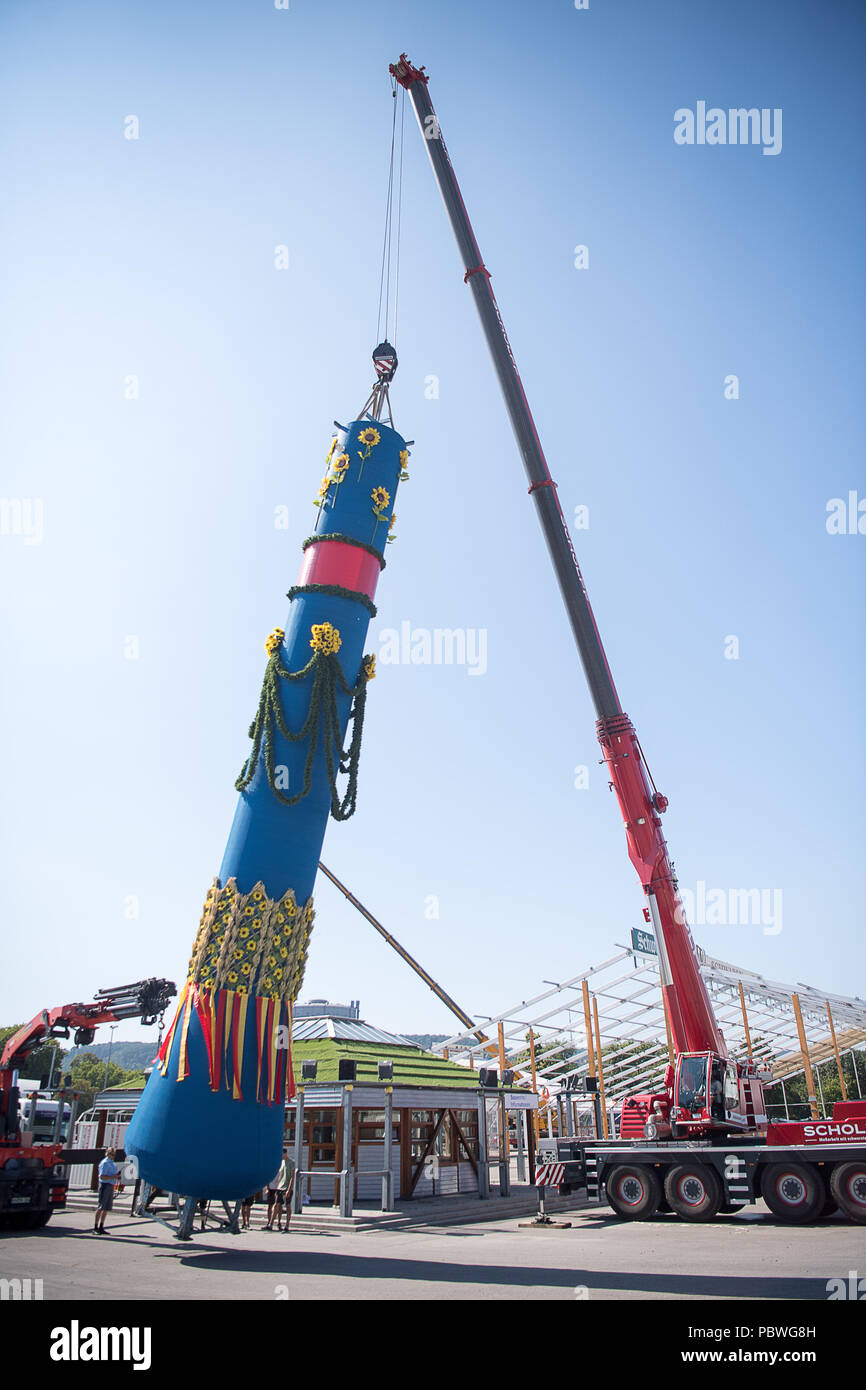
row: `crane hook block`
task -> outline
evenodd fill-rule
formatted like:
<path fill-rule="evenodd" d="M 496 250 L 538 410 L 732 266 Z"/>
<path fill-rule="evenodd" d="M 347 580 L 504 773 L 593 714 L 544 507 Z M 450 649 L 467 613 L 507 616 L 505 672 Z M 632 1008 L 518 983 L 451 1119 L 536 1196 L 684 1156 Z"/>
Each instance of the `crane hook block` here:
<path fill-rule="evenodd" d="M 374 349 L 372 356 L 376 372 L 380 381 L 387 382 L 392 381 L 398 365 L 398 359 L 395 349 L 386 339 Z"/>

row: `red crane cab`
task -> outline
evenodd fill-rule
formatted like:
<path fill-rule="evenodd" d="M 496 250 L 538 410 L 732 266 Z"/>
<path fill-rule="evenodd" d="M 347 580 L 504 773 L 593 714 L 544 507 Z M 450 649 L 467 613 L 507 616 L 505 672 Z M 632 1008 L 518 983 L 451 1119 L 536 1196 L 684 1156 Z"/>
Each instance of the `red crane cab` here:
<path fill-rule="evenodd" d="M 768 1073 L 753 1061 L 738 1062 L 709 1051 L 679 1053 L 675 1065 L 666 1067 L 663 1092 L 631 1097 L 624 1106 L 620 1132 L 622 1137 L 654 1140 L 706 1137 L 714 1134 L 763 1129 L 767 1123 L 763 1099 L 763 1086 L 770 1078 Z"/>
<path fill-rule="evenodd" d="M 709 1052 L 692 1053 L 684 1052 L 677 1057 L 670 1117 L 673 1137 L 690 1137 L 697 1134 L 704 1135 L 716 1130 L 746 1127 L 746 1118 L 741 1102 L 739 1082 L 736 1063 Z"/>

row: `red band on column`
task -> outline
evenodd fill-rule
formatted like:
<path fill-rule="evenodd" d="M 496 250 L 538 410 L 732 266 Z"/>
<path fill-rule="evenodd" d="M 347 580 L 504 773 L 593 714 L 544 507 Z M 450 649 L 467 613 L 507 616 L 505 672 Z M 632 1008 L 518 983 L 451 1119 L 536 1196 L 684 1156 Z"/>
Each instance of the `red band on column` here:
<path fill-rule="evenodd" d="M 334 585 L 363 593 L 372 600 L 374 596 L 380 571 L 380 563 L 377 557 L 359 547 L 336 541 L 327 541 L 310 545 L 305 552 L 298 581 L 299 586 L 313 584 Z"/>

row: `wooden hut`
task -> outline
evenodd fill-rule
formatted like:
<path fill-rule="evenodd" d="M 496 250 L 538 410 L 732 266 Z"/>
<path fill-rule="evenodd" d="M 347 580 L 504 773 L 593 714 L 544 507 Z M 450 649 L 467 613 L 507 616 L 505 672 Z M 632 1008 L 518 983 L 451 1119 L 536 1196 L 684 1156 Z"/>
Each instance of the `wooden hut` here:
<path fill-rule="evenodd" d="M 287 1111 L 287 1136 L 304 1178 L 298 1183 L 299 1197 L 338 1205 L 341 1185 L 329 1174 L 351 1173 L 351 1190 L 344 1194 L 344 1203 L 380 1199 L 383 1174 L 391 1173 L 390 1199 L 478 1192 L 483 1140 L 479 1135 L 481 1099 L 477 1072 L 426 1051 L 411 1041 L 361 1021 L 355 1008 L 316 1001 L 316 1006 L 300 1006 L 293 1027 L 293 1060 L 298 1099 Z M 386 1145 L 386 1119 L 390 1116 L 390 1143 Z M 302 1129 L 299 1144 L 298 1115 Z"/>

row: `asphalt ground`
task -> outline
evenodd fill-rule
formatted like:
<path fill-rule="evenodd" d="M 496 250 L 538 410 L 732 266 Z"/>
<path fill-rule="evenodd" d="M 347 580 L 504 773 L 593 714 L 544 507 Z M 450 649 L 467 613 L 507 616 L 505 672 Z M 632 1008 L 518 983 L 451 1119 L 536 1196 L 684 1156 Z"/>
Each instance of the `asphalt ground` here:
<path fill-rule="evenodd" d="M 45 1301 L 190 1300 L 225 1301 L 494 1300 L 589 1302 L 619 1300 L 810 1300 L 827 1302 L 832 1291 L 858 1271 L 865 1281 L 858 1298 L 866 1298 L 866 1230 L 833 1217 L 805 1228 L 781 1224 L 762 1205 L 706 1225 L 684 1223 L 671 1216 L 640 1223 L 619 1222 L 603 1207 L 557 1215 L 573 1223 L 570 1229 L 529 1228 L 510 1218 L 455 1226 L 345 1234 L 263 1232 L 258 1208 L 253 1229 L 236 1236 L 223 1232 L 196 1233 L 191 1243 L 179 1243 L 161 1224 L 117 1210 L 109 1215 L 106 1236 L 94 1235 L 89 1210 L 57 1212 L 48 1226 L 39 1232 L 4 1234 L 0 1240 L 0 1278 L 41 1280 L 40 1295 Z"/>

